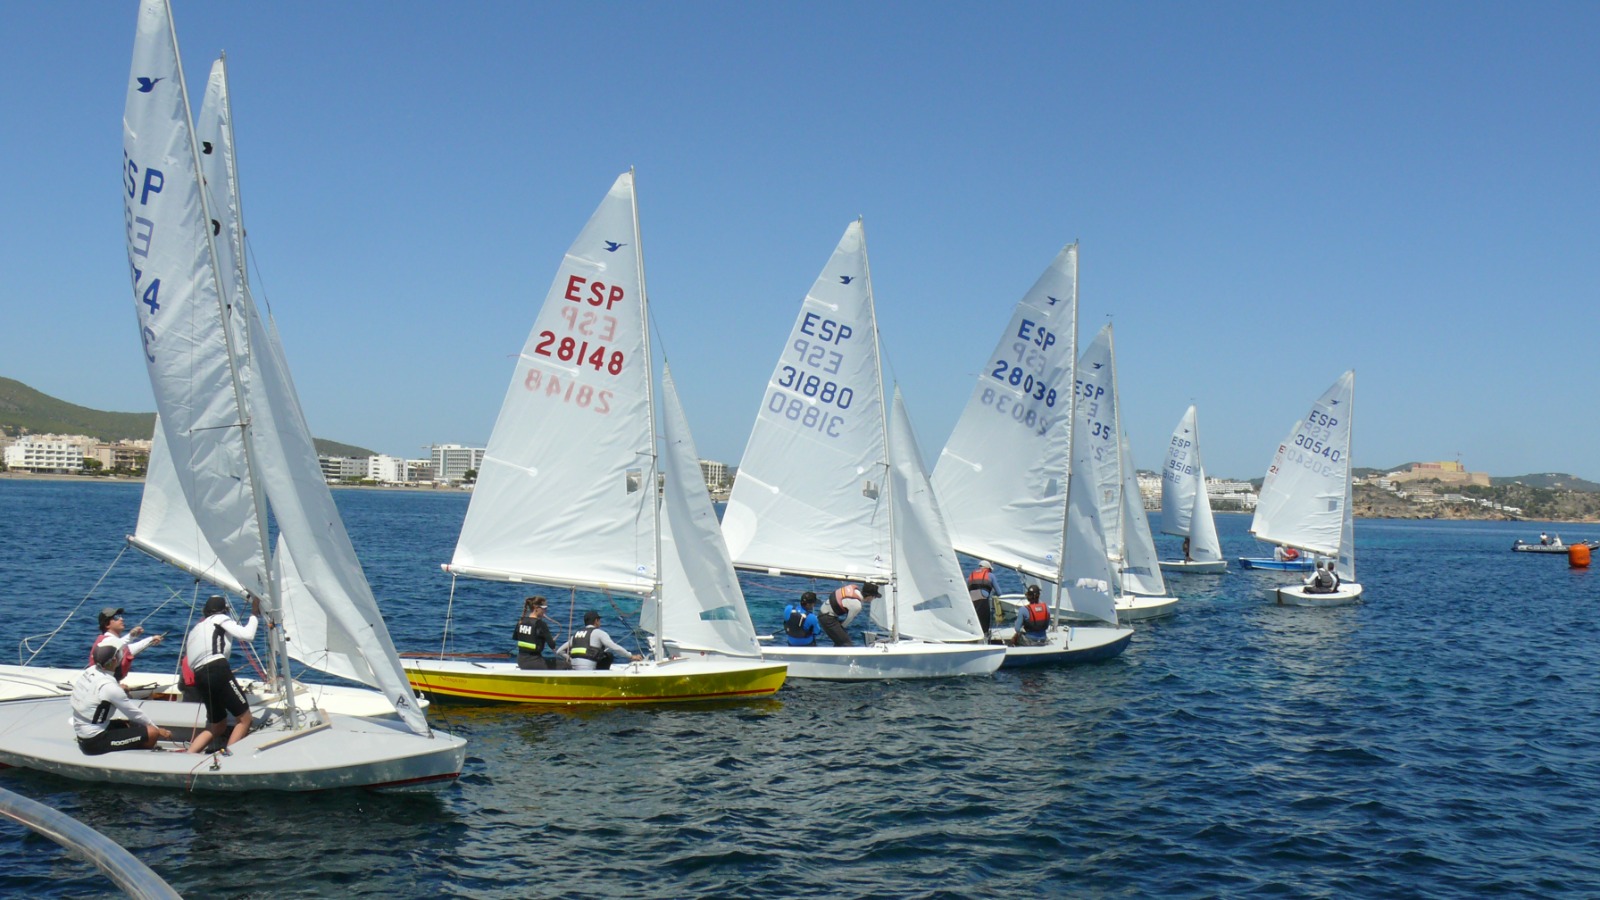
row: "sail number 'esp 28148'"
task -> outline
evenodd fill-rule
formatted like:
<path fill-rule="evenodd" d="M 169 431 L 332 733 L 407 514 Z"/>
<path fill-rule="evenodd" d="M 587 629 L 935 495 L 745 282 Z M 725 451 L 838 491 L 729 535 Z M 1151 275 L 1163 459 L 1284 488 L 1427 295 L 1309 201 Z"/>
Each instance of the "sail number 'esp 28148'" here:
<path fill-rule="evenodd" d="M 571 275 L 563 298 L 576 305 L 562 306 L 560 317 L 565 326 L 564 335 L 549 329 L 541 330 L 533 347 L 533 354 L 572 365 L 575 369 L 591 368 L 596 372 L 614 376 L 622 374 L 626 361 L 625 354 L 608 343 L 616 338 L 618 321 L 607 312 L 627 297 L 623 286 L 588 280 L 580 275 Z M 613 392 L 582 383 L 576 378 L 531 367 L 524 379 L 525 389 L 602 414 L 609 414 Z"/>
<path fill-rule="evenodd" d="M 764 411 L 830 437 L 839 437 L 845 420 L 841 414 L 849 410 L 855 399 L 855 390 L 834 380 L 843 369 L 845 343 L 855 334 L 850 325 L 832 320 L 815 313 L 807 313 L 802 317 L 797 329 L 798 335 L 787 349 L 774 378 Z"/>

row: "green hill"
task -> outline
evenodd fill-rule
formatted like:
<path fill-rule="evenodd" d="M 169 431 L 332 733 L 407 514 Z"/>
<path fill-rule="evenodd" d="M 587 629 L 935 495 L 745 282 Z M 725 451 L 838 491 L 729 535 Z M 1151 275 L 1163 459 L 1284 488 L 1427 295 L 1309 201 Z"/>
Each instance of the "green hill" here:
<path fill-rule="evenodd" d="M 106 441 L 149 439 L 154 427 L 155 413 L 142 413 L 108 412 L 78 406 L 42 393 L 18 381 L 0 376 L 0 432 L 14 437 L 26 433 L 82 434 Z M 368 449 L 318 438 L 315 443 L 318 454 L 358 458 L 376 455 Z"/>
<path fill-rule="evenodd" d="M 1534 488 L 1541 488 L 1592 493 L 1600 493 L 1600 484 L 1565 473 L 1538 473 L 1508 477 L 1491 477 L 1491 484 L 1497 487 L 1519 484 Z"/>

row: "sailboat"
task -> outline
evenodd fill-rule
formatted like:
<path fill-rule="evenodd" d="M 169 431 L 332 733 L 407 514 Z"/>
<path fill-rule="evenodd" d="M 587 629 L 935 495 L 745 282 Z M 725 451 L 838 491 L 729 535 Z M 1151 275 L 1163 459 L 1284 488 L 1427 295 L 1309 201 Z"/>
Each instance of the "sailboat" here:
<path fill-rule="evenodd" d="M 1073 447 L 1074 467 L 1083 466 L 1095 496 L 1107 551 L 1117 575 L 1119 591 L 1116 603 L 1119 619 L 1126 621 L 1159 617 L 1175 612 L 1178 600 L 1166 593 L 1126 436 L 1121 424 L 1120 407 L 1111 323 L 1106 323 L 1078 360 L 1076 384 L 1076 414 L 1084 424 L 1084 438 Z"/>
<path fill-rule="evenodd" d="M 1356 602 L 1362 596 L 1363 587 L 1356 582 L 1351 469 L 1354 370 L 1342 374 L 1315 403 L 1278 448 L 1272 464 L 1266 474 L 1250 530 L 1258 540 L 1299 551 L 1302 555 L 1328 557 L 1341 582 L 1333 592 L 1311 593 L 1304 584 L 1279 587 L 1274 592 L 1278 604 L 1297 606 L 1339 606 Z"/>
<path fill-rule="evenodd" d="M 1159 564 L 1164 571 L 1192 574 L 1222 574 L 1228 570 L 1222 553 L 1206 484 L 1206 476 L 1200 450 L 1196 407 L 1190 405 L 1171 437 L 1163 470 L 1161 531 L 1184 539 L 1185 555 L 1180 559 L 1162 559 Z"/>
<path fill-rule="evenodd" d="M 141 548 L 193 573 L 212 572 L 211 582 L 260 598 L 268 620 L 268 677 L 276 698 L 258 728 L 220 753 L 200 757 L 161 750 L 83 756 L 65 725 L 71 700 L 61 697 L 16 701 L 0 707 L 0 764 L 40 770 L 75 779 L 202 790 L 322 790 L 340 787 L 394 789 L 446 783 L 458 777 L 465 757 L 465 741 L 432 730 L 407 685 L 383 621 L 321 475 L 287 371 L 232 265 L 226 241 L 214 240 L 230 216 L 237 216 L 237 195 L 217 205 L 207 191 L 169 8 L 163 0 L 143 0 L 140 11 L 124 121 L 124 204 L 140 338 L 156 399 L 167 466 L 157 471 L 159 495 L 146 493 L 148 504 L 167 503 L 172 536 L 192 522 L 195 532 L 168 543 L 145 539 Z M 301 703 L 288 671 L 288 644 L 303 634 L 320 657 L 311 665 L 370 684 L 385 697 L 393 717 L 351 716 Z M 196 704 L 151 699 L 141 704 L 147 715 L 185 742 L 204 722 L 204 709 Z M 326 631 L 319 637 L 291 613 L 299 608 Z M 276 552 L 268 541 L 268 508 L 279 530 Z"/>
<path fill-rule="evenodd" d="M 641 622 L 654 635 L 648 659 L 603 670 L 522 670 L 515 663 L 453 658 L 407 658 L 404 665 L 413 686 L 431 696 L 499 702 L 583 705 L 751 699 L 774 694 L 786 679 L 783 662 L 764 661 L 721 536 L 670 374 L 663 378 L 666 439 L 658 456 L 655 393 L 634 173 L 622 173 L 565 256 L 526 341 L 490 438 L 452 561 L 443 567 L 451 576 L 568 588 L 641 597 Z"/>
<path fill-rule="evenodd" d="M 937 502 L 932 495 L 905 413 L 897 402 L 892 417 L 886 407 L 869 265 L 862 222 L 851 222 L 803 303 L 768 384 L 721 524 L 735 567 L 751 571 L 882 584 L 882 596 L 871 604 L 871 621 L 888 632 L 853 647 L 762 645 L 765 658 L 786 661 L 792 677 L 840 680 L 941 677 L 990 674 L 1000 666 L 1005 649 L 985 643 Z"/>
<path fill-rule="evenodd" d="M 1055 625 L 1047 647 L 1007 647 L 1004 667 L 1098 660 L 1116 656 L 1126 648 L 1134 631 L 1119 624 L 1113 602 L 1114 580 L 1089 482 L 1071 463 L 1079 425 L 1073 409 L 1077 393 L 1074 388 L 1077 300 L 1077 244 L 1064 248 L 1015 307 L 936 466 L 931 481 L 949 518 L 951 538 L 957 550 L 1015 570 L 1050 593 L 1047 601 L 1057 613 L 1098 621 L 1092 625 Z M 1012 633 L 1002 627 L 994 636 L 1003 639 Z"/>

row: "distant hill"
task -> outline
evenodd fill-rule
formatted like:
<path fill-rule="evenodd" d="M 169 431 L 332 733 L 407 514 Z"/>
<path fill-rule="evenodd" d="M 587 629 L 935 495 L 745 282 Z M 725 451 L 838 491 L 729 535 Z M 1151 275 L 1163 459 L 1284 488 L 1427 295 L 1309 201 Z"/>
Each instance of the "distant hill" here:
<path fill-rule="evenodd" d="M 154 412 L 139 413 L 109 412 L 78 406 L 47 395 L 13 379 L 0 377 L 0 432 L 12 436 L 28 433 L 83 434 L 105 441 L 149 439 L 153 431 L 155 418 Z M 314 442 L 318 454 L 358 458 L 376 455 L 372 450 L 318 438 Z"/>
<path fill-rule="evenodd" d="M 1491 477 L 1491 484 L 1496 487 L 1520 484 L 1531 487 L 1592 493 L 1600 493 L 1600 484 L 1565 473 L 1539 473 L 1508 477 Z"/>

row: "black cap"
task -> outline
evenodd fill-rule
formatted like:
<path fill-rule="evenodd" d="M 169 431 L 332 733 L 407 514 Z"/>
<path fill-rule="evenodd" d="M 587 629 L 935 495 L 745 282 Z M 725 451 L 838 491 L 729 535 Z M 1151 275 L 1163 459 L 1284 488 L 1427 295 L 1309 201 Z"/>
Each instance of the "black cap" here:
<path fill-rule="evenodd" d="M 586 625 L 598 623 L 601 617 L 599 613 L 591 610 L 592 611 L 586 611 L 583 616 L 583 621 Z"/>
<path fill-rule="evenodd" d="M 228 604 L 225 598 L 220 595 L 212 595 L 207 600 L 203 608 L 203 616 L 209 616 L 228 611 Z"/>
<path fill-rule="evenodd" d="M 811 591 L 806 591 L 799 597 L 801 604 L 809 603 L 813 604 L 817 602 L 818 598 L 815 592 Z"/>
<path fill-rule="evenodd" d="M 121 608 L 106 607 L 101 610 L 98 616 L 98 622 L 99 626 L 102 631 L 108 627 L 111 620 L 125 611 Z"/>
<path fill-rule="evenodd" d="M 96 666 L 107 670 L 115 668 L 120 656 L 121 644 L 108 640 L 95 646 L 93 653 L 93 659 Z"/>
<path fill-rule="evenodd" d="M 862 594 L 864 598 L 876 597 L 880 596 L 879 586 L 872 582 L 864 582 L 862 589 Z"/>

